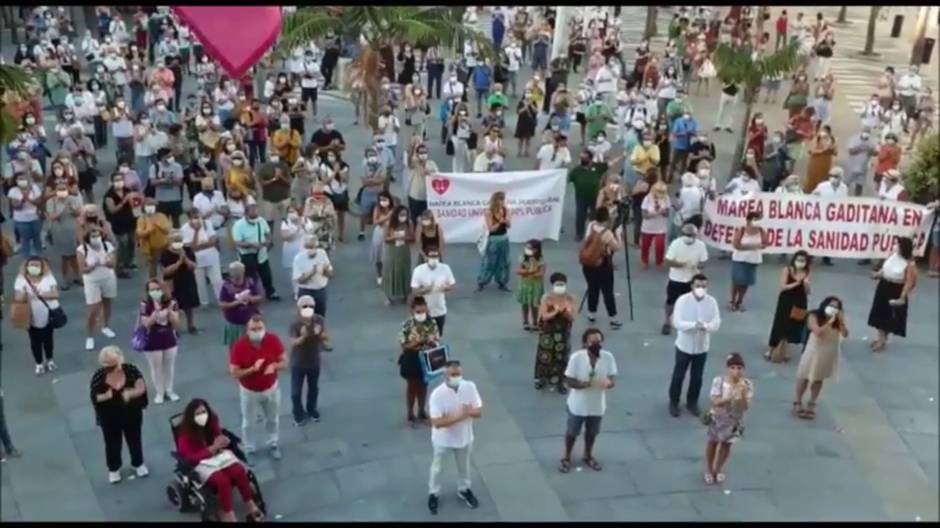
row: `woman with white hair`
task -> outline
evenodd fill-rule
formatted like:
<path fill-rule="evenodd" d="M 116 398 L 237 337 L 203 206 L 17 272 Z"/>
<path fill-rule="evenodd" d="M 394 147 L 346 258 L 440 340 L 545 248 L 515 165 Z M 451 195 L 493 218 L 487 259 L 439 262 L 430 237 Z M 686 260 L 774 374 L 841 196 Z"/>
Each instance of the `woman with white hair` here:
<path fill-rule="evenodd" d="M 120 482 L 122 462 L 122 439 L 127 443 L 133 467 L 137 477 L 145 477 L 150 473 L 143 460 L 142 443 L 142 411 L 147 405 L 147 390 L 143 375 L 138 368 L 124 362 L 123 352 L 117 346 L 106 346 L 100 351 L 98 360 L 101 367 L 93 374 L 90 385 L 90 396 L 95 412 L 97 425 L 101 427 L 104 439 L 109 482 L 113 484 Z"/>
<path fill-rule="evenodd" d="M 697 228 L 701 229 L 703 220 L 703 213 L 706 196 L 704 191 L 699 185 L 699 178 L 693 173 L 687 172 L 682 175 L 681 180 L 682 187 L 676 194 L 676 199 L 673 203 L 674 212 L 673 217 L 673 239 L 682 225 L 688 222 L 694 224 Z"/>
<path fill-rule="evenodd" d="M 785 194 L 804 194 L 802 189 L 799 175 L 793 174 L 787 176 L 775 190 L 776 193 Z"/>

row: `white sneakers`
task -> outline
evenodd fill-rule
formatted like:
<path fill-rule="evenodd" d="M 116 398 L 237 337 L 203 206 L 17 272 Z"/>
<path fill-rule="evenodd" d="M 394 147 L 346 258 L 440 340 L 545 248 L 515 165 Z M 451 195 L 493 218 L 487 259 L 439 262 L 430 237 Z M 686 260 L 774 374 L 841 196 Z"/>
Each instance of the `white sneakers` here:
<path fill-rule="evenodd" d="M 120 472 L 118 471 L 109 471 L 108 476 L 109 483 L 114 484 L 120 482 L 122 478 Z"/>
<path fill-rule="evenodd" d="M 50 360 L 46 362 L 46 371 L 48 372 L 52 372 L 56 370 L 57 368 L 56 364 L 51 360 Z"/>
<path fill-rule="evenodd" d="M 164 395 L 160 394 L 154 395 L 153 402 L 155 405 L 159 405 L 164 403 Z"/>
<path fill-rule="evenodd" d="M 39 376 L 45 373 L 45 369 L 44 364 L 38 364 L 36 365 L 35 366 L 35 373 L 38 377 Z"/>
<path fill-rule="evenodd" d="M 136 468 L 135 469 L 135 470 L 137 477 L 142 478 L 146 477 L 149 475 L 149 471 L 146 465 L 142 464 Z"/>
<path fill-rule="evenodd" d="M 116 338 L 116 333 L 108 327 L 103 327 L 101 330 L 102 335 L 110 339 Z M 95 342 L 93 337 L 86 337 L 85 344 L 85 349 L 90 351 L 95 349 Z"/>
<path fill-rule="evenodd" d="M 85 349 L 89 351 L 94 350 L 95 346 L 94 338 L 92 337 L 87 337 L 85 341 Z"/>
<path fill-rule="evenodd" d="M 108 327 L 104 327 L 101 329 L 101 333 L 106 337 L 110 339 L 112 339 L 116 337 L 116 336 L 115 332 Z"/>
<path fill-rule="evenodd" d="M 172 402 L 176 402 L 176 401 L 180 400 L 180 396 L 174 392 L 170 391 L 169 390 L 166 394 L 167 398 Z"/>
<path fill-rule="evenodd" d="M 120 471 L 108 471 L 108 480 L 110 484 L 114 484 L 119 483 L 122 479 L 121 475 Z M 138 478 L 143 478 L 149 476 L 149 470 L 145 464 L 142 464 L 134 469 L 135 473 Z"/>

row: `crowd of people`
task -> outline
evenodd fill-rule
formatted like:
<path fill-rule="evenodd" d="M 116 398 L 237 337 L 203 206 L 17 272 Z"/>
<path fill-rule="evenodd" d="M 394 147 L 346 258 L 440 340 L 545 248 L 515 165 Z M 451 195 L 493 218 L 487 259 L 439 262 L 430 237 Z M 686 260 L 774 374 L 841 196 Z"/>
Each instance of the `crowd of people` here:
<path fill-rule="evenodd" d="M 363 152 L 351 152 L 333 120 L 317 111 L 318 96 L 341 85 L 337 62 L 349 47 L 335 34 L 291 52 L 280 65 L 268 58 L 239 80 L 226 76 L 188 28 L 167 7 L 140 8 L 131 18 L 101 6 L 96 26 L 79 35 L 63 9 L 35 8 L 24 15 L 29 36 L 13 60 L 36 77 L 36 102 L 25 114 L 2 171 L 16 242 L 4 248 L 4 264 L 20 255 L 9 312 L 15 326 L 27 332 L 37 377 L 54 371 L 55 332 L 67 323 L 62 300 L 72 286 L 82 287 L 85 304 L 85 350 L 96 350 L 98 333 L 112 341 L 111 313 L 118 295 L 140 298 L 130 344 L 146 358 L 149 380 L 113 345 L 102 347 L 89 393 L 106 446 L 109 482 L 121 481 L 121 443 L 126 440 L 137 477 L 147 476 L 140 433 L 145 407 L 187 398 L 178 445 L 180 455 L 197 465 L 229 448 L 217 414 L 199 395 L 180 395 L 173 384 L 182 326 L 193 335 L 217 306 L 224 324 L 217 342 L 229 350 L 229 373 L 238 382 L 243 450 L 257 457 L 256 415 L 265 428 L 265 451 L 279 461 L 280 371 L 290 371 L 291 417 L 298 427 L 317 421 L 321 352 L 332 351 L 327 312 L 330 282 L 355 273 L 372 273 L 388 304 L 403 303 L 411 309 L 399 332 L 399 374 L 405 381 L 406 424 L 430 426 L 434 452 L 429 481 L 429 510 L 438 513 L 442 456 L 455 454 L 460 499 L 476 508 L 469 472 L 474 420 L 482 416 L 482 398 L 457 361 L 447 363 L 443 382 L 429 393 L 421 353 L 443 342 L 448 295 L 460 281 L 445 261 L 446 235 L 427 205 L 426 176 L 443 170 L 430 156 L 431 143 L 441 141 L 453 171 L 503 172 L 512 153 L 504 138 L 514 120 L 517 157 L 538 169 L 567 168 L 574 191 L 576 256 L 585 280 L 588 328 L 573 352 L 571 332 L 581 310 L 564 271 L 547 267 L 542 240 L 526 240 L 520 259 L 511 257 L 512 215 L 504 192 L 493 193 L 484 214 L 476 289 L 515 290 L 524 332 L 534 332 L 534 387 L 566 394 L 567 421 L 560 472 L 571 470 L 573 446 L 584 429 L 584 466 L 601 471 L 592 450 L 619 370 L 595 319 L 602 296 L 611 332 L 620 329 L 613 258 L 628 244 L 639 246 L 642 269 L 667 267 L 662 335 L 677 334 L 667 413 L 678 418 L 684 380 L 689 377 L 684 407 L 707 425 L 704 483 L 723 483 L 732 444 L 744 435 L 743 419 L 755 396 L 741 353 L 726 355 L 726 373 L 712 380 L 706 412 L 698 407 L 711 334 L 720 331 L 723 313 L 703 269 L 710 255 L 701 235 L 705 198 L 721 193 L 810 193 L 828 198 L 861 194 L 874 182 L 877 197 L 906 201 L 900 162 L 905 135 L 912 146 L 932 128 L 933 97 L 914 67 L 897 78 L 889 67 L 842 159 L 829 125 L 835 83 L 828 69 L 836 40 L 821 14 L 814 24 L 781 11 L 775 19 L 776 44 L 754 10 L 735 8 L 677 8 L 662 51 L 644 41 L 632 56 L 622 47 L 616 10 L 590 9 L 571 19 L 570 42 L 563 57 L 548 60 L 556 15 L 554 8 L 493 8 L 491 18 L 495 60 L 469 40 L 453 59 L 449 50 L 398 42 L 384 62 L 382 112 Z M 812 420 L 823 382 L 836 374 L 841 342 L 849 336 L 842 299 L 828 295 L 810 311 L 811 254 L 793 253 L 781 273 L 766 360 L 787 362 L 787 344 L 806 344 L 797 369 L 793 415 Z M 720 42 L 766 54 L 792 41 L 800 43 L 801 66 L 787 78 L 764 79 L 768 99 L 788 83 L 786 125 L 774 130 L 759 111 L 748 124 L 744 159 L 733 162 L 737 175 L 723 186 L 713 172 L 717 145 L 732 131 L 741 86 L 720 82 L 719 107 L 710 133 L 690 101 L 715 78 L 714 49 Z M 872 274 L 878 282 L 867 323 L 877 331 L 871 350 L 884 351 L 889 335 L 905 336 L 908 303 L 918 281 L 911 239 L 899 238 L 896 249 Z M 741 311 L 768 242 L 758 215 L 752 214 L 734 236 L 731 273 L 727 312 Z M 234 520 L 231 490 L 238 487 L 251 519 L 262 517 L 239 462 L 204 472 L 221 496 L 222 520 Z M 369 267 L 335 270 L 332 261 L 354 234 L 369 247 Z M 278 288 L 297 305 L 293 322 L 273 329 L 260 307 L 279 300 Z M 930 275 L 940 272 L 940 225 L 934 220 Z M 0 399 L 2 453 L 18 456 L 7 432 Z M 55 128 L 43 124 L 46 99 L 58 115 Z M 431 101 L 439 105 L 440 137 L 433 133 Z M 350 88 L 358 121 L 362 115 L 360 87 Z M 468 7 L 464 21 L 476 26 L 479 13 Z M 347 214 L 359 217 L 358 226 L 346 226 Z"/>

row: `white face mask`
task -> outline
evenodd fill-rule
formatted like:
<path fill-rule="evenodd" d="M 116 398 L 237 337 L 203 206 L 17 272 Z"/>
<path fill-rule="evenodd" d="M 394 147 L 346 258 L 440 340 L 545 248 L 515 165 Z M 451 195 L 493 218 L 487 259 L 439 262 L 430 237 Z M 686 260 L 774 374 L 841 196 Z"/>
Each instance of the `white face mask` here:
<path fill-rule="evenodd" d="M 203 413 L 198 413 L 194 415 L 194 421 L 198 426 L 203 427 L 208 423 L 209 418 L 209 414 L 206 412 L 201 412 Z"/>
<path fill-rule="evenodd" d="M 836 316 L 839 312 L 839 308 L 832 306 L 826 306 L 824 310 L 825 313 L 827 317 L 832 317 Z"/>
<path fill-rule="evenodd" d="M 446 382 L 449 387 L 455 389 L 459 387 L 462 381 L 462 376 L 454 376 L 456 377 L 452 377 L 448 378 Z"/>
<path fill-rule="evenodd" d="M 174 242 L 170 244 L 171 249 L 175 251 L 180 251 L 183 247 L 183 243 L 181 242 Z"/>
<path fill-rule="evenodd" d="M 156 207 L 152 205 L 148 205 L 144 207 L 144 210 L 145 214 L 150 215 L 154 214 L 156 211 Z"/>
<path fill-rule="evenodd" d="M 69 196 L 69 192 L 66 190 L 58 190 L 60 191 L 56 191 L 56 196 L 61 199 L 65 199 Z"/>
<path fill-rule="evenodd" d="M 30 265 L 28 266 L 27 267 L 27 272 L 32 276 L 38 276 L 41 274 L 42 270 L 42 266 L 40 265 Z"/>
<path fill-rule="evenodd" d="M 259 331 L 252 331 L 248 332 L 249 339 L 255 343 L 260 343 L 263 339 L 265 335 L 264 329 Z"/>
<path fill-rule="evenodd" d="M 706 291 L 707 291 L 705 287 L 697 287 L 692 290 L 693 294 L 696 298 L 701 299 L 706 295 Z"/>
<path fill-rule="evenodd" d="M 694 243 L 695 241 L 695 236 L 693 235 L 683 235 L 683 240 L 685 244 L 690 245 Z"/>
<path fill-rule="evenodd" d="M 441 260 L 437 257 L 429 257 L 427 261 L 429 267 L 433 269 L 437 267 Z"/>
<path fill-rule="evenodd" d="M 427 317 L 427 313 L 415 313 L 414 316 L 414 320 L 419 323 L 422 323 L 426 321 Z"/>
<path fill-rule="evenodd" d="M 524 252 L 525 256 L 534 256 L 534 250 L 527 248 L 523 250 L 525 251 Z"/>
<path fill-rule="evenodd" d="M 90 245 L 94 247 L 100 247 L 102 244 L 102 239 L 99 235 L 99 237 L 91 237 L 89 240 Z"/>
<path fill-rule="evenodd" d="M 566 290 L 566 284 L 562 283 L 558 283 L 560 284 L 554 284 L 553 287 L 553 293 L 558 294 L 556 295 L 561 295 L 565 294 Z"/>
<path fill-rule="evenodd" d="M 306 319 L 312 318 L 315 312 L 313 308 L 309 307 L 305 307 L 300 310 L 300 316 Z"/>
<path fill-rule="evenodd" d="M 794 261 L 794 267 L 797 269 L 804 269 L 806 265 L 806 261 L 802 260 L 798 260 Z"/>

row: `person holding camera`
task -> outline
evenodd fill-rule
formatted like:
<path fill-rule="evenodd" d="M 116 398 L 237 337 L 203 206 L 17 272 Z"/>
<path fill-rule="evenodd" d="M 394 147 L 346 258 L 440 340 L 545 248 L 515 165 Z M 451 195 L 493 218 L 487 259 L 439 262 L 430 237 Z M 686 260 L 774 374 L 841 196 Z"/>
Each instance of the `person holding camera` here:
<path fill-rule="evenodd" d="M 437 324 L 428 314 L 428 305 L 423 296 L 416 296 L 412 299 L 411 306 L 412 316 L 403 323 L 399 336 L 399 341 L 401 348 L 401 353 L 398 359 L 399 374 L 406 382 L 406 397 L 407 419 L 410 427 L 416 428 L 418 420 L 426 422 L 428 418 L 425 408 L 427 396 L 427 384 L 424 377 L 421 365 L 421 351 L 437 346 L 441 340 Z M 417 419 L 414 411 L 417 405 Z"/>

